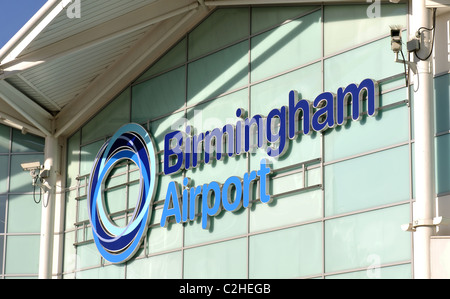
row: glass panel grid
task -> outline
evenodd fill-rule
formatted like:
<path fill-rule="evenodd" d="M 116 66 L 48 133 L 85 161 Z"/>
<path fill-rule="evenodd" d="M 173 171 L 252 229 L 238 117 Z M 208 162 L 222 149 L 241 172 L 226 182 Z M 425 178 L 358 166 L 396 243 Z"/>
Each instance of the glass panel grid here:
<path fill-rule="evenodd" d="M 316 165 L 299 166 L 291 161 L 275 161 L 274 166 L 284 175 L 278 175 L 276 186 L 278 199 L 273 206 L 267 208 L 255 203 L 250 209 L 220 216 L 215 219 L 216 236 L 209 236 L 210 232 L 205 232 L 198 229 L 199 223 L 194 222 L 185 225 L 172 223 L 168 229 L 161 229 L 158 224 L 164 197 L 159 196 L 153 207 L 153 216 L 148 235 L 137 258 L 126 266 L 132 269 L 140 266 L 153 267 L 148 275 L 156 275 L 182 277 L 194 277 L 191 273 L 196 269 L 190 258 L 202 253 L 209 254 L 210 250 L 219 255 L 221 249 L 227 249 L 220 244 L 241 244 L 231 248 L 236 251 L 240 246 L 245 252 L 239 265 L 249 263 L 249 270 L 234 268 L 225 273 L 201 273 L 209 277 L 223 277 L 232 273 L 244 278 L 256 277 L 255 273 L 264 274 L 255 268 L 258 262 L 257 257 L 250 254 L 251 246 L 266 239 L 266 234 L 278 238 L 291 232 L 314 227 L 311 231 L 312 239 L 316 240 L 314 255 L 319 261 L 313 265 L 292 269 L 291 277 L 325 277 L 329 274 L 349 273 L 353 271 L 359 271 L 367 265 L 354 264 L 354 269 L 328 267 L 322 262 L 325 258 L 329 244 L 333 240 L 327 238 L 327 227 L 341 218 L 344 222 L 352 217 L 364 218 L 365 213 L 379 210 L 381 206 L 362 206 L 341 215 L 327 215 L 325 211 L 328 201 L 325 190 L 328 176 L 324 170 L 333 164 L 337 165 L 378 151 L 385 147 L 390 148 L 394 151 L 403 147 L 407 152 L 411 150 L 410 130 L 409 121 L 409 104 L 398 97 L 389 98 L 390 94 L 404 87 L 403 77 L 398 76 L 399 70 L 395 68 L 376 73 L 381 82 L 386 78 L 394 78 L 382 85 L 383 95 L 386 99 L 383 104 L 394 104 L 394 108 L 387 106 L 383 108 L 384 114 L 380 119 L 396 114 L 401 115 L 400 122 L 402 126 L 402 131 L 381 146 L 374 142 L 372 146 L 362 147 L 357 151 L 348 155 L 337 155 L 327 148 L 327 139 L 331 140 L 331 136 L 342 142 L 337 136 L 340 132 L 333 130 L 322 136 L 318 133 L 312 141 L 314 145 L 314 155 L 303 158 L 303 161 L 315 160 Z M 287 77 L 295 72 L 308 68 L 317 70 L 318 76 L 309 76 L 318 87 L 311 87 L 311 92 L 305 92 L 305 96 L 312 100 L 311 96 L 318 93 L 331 82 L 332 90 L 336 82 L 331 81 L 326 69 L 332 65 L 332 58 L 340 56 L 325 56 L 322 43 L 314 53 L 319 55 L 297 63 L 289 69 L 282 69 L 264 74 L 259 77 L 252 77 L 253 69 L 235 64 L 241 60 L 250 62 L 254 59 L 251 40 L 256 41 L 278 30 L 282 31 L 296 23 L 289 19 L 288 23 L 277 17 L 268 19 L 271 24 L 266 26 L 258 22 L 259 29 L 252 30 L 251 17 L 248 21 L 249 28 L 241 31 L 253 32 L 245 36 L 231 37 L 229 41 L 217 48 L 209 48 L 205 46 L 195 54 L 188 46 L 195 40 L 191 38 L 184 39 L 176 48 L 177 53 L 188 53 L 184 59 L 189 58 L 184 62 L 179 60 L 168 67 L 158 64 L 154 72 L 151 67 L 144 77 L 136 81 L 132 88 L 182 67 L 185 73 L 184 105 L 181 103 L 152 115 L 131 115 L 131 121 L 137 121 L 145 126 L 154 134 L 161 150 L 163 132 L 155 135 L 156 129 L 167 130 L 167 123 L 161 126 L 166 119 L 174 123 L 175 119 L 188 119 L 192 110 L 210 106 L 211 110 L 220 99 L 242 93 L 244 97 L 243 107 L 254 113 L 261 108 L 252 100 L 259 85 L 278 79 L 283 84 L 283 75 Z M 199 73 L 193 68 L 210 59 L 214 64 L 215 58 L 225 54 L 230 50 L 229 61 L 223 66 L 239 66 L 234 70 L 230 70 L 227 78 L 216 81 L 218 85 L 206 85 L 198 89 L 205 95 L 200 95 L 191 88 L 197 84 L 189 81 Z M 322 36 L 323 26 L 327 21 L 326 17 L 322 19 L 324 6 L 318 7 L 309 7 L 307 11 L 301 12 L 300 18 L 305 17 L 304 20 L 318 18 L 318 27 L 314 21 L 308 26 L 317 30 L 314 35 Z M 264 222 L 274 210 L 287 211 L 283 206 L 291 207 L 291 205 L 311 209 L 298 217 L 293 214 L 283 217 L 282 221 L 271 223 Z M 405 203 L 410 200 L 407 195 L 400 200 L 383 206 L 383 210 L 388 214 L 404 205 L 402 217 L 409 218 L 408 207 Z M 384 35 L 371 40 L 352 45 L 346 51 L 357 51 L 361 47 L 377 47 L 385 41 Z M 396 263 L 403 264 L 407 269 L 411 259 L 407 254 L 392 261 L 382 261 L 376 266 L 386 269 Z M 164 257 L 171 255 L 180 257 L 173 266 L 185 271 L 168 272 L 164 264 L 168 260 Z M 226 226 L 238 219 L 247 219 L 238 226 L 245 230 L 231 230 L 226 233 Z M 247 171 L 252 169 L 252 161 L 257 161 L 258 155 L 250 155 L 242 161 Z M 84 237 L 91 228 L 83 225 L 77 228 Z M 99 267 L 102 262 L 96 258 L 92 265 L 84 265 L 88 268 Z M 407 168 L 405 176 L 409 178 L 409 162 L 402 166 L 402 172 Z M 272 277 L 282 277 L 286 274 L 273 271 Z M 308 245 L 299 240 L 298 248 L 307 248 Z M 175 179 L 179 180 L 190 173 L 186 172 Z M 276 265 L 268 265 L 265 271 L 269 271 Z M 230 86 L 223 86 L 224 81 L 231 81 Z M 250 14 L 256 13 L 256 8 L 250 8 Z M 84 196 L 80 196 L 78 203 L 82 203 Z M 81 193 L 85 185 L 79 185 Z M 195 28 L 191 37 L 198 33 Z M 84 268 L 77 265 L 76 271 Z M 90 243 L 88 235 L 84 240 Z M 243 52 L 248 52 L 248 56 L 243 56 Z M 233 48 L 242 50 L 232 52 Z M 227 10 L 219 8 L 218 12 Z M 198 97 L 190 96 L 189 92 Z M 408 188 L 409 179 L 405 184 Z M 219 248 L 216 253 L 213 248 Z M 276 7 L 269 9 L 276 11 Z M 186 52 L 181 50 L 186 47 Z M 301 140 L 300 144 L 307 141 Z M 289 260 L 289 255 L 284 259 Z M 130 271 L 129 277 L 133 277 Z M 232 64 L 233 56 L 235 60 Z"/>
<path fill-rule="evenodd" d="M 0 278 L 34 278 L 38 277 L 39 242 L 42 196 L 38 187 L 33 188 L 31 175 L 21 167 L 20 163 L 38 161 L 43 164 L 44 156 L 43 152 L 45 142 L 44 138 L 29 134 L 24 135 L 18 130 L 0 124 L 0 252 Z"/>

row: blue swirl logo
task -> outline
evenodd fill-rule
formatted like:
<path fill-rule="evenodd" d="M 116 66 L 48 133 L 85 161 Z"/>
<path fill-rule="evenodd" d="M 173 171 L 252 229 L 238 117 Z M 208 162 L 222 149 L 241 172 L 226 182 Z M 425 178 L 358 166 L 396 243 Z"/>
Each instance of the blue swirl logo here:
<path fill-rule="evenodd" d="M 92 226 L 94 241 L 101 255 L 107 260 L 113 263 L 123 263 L 135 255 L 146 233 L 151 214 L 151 204 L 157 187 L 158 171 L 158 162 L 154 143 L 150 135 L 141 125 L 131 123 L 121 127 L 102 147 L 97 155 L 91 172 L 88 193 L 88 205 L 90 221 Z M 120 227 L 113 223 L 105 208 L 104 192 L 103 190 L 105 182 L 114 166 L 125 160 L 133 161 L 138 167 L 140 172 L 139 194 L 135 209 L 129 223 L 124 227 Z"/>

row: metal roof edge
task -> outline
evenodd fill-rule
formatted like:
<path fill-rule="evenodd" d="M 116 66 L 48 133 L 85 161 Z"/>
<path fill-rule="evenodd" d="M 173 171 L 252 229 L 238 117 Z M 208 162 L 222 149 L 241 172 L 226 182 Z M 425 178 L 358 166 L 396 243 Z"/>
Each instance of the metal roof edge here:
<path fill-rule="evenodd" d="M 27 39 L 33 32 L 46 18 L 50 16 L 53 11 L 60 5 L 61 11 L 71 0 L 48 0 L 28 22 L 0 49 L 0 68 L 2 62 L 17 49 L 20 45 L 22 49 L 15 56 L 17 57 L 20 53 L 26 46 L 21 45 L 24 43 L 27 45 L 35 38 Z M 55 18 L 57 14 L 54 14 L 51 19 Z"/>

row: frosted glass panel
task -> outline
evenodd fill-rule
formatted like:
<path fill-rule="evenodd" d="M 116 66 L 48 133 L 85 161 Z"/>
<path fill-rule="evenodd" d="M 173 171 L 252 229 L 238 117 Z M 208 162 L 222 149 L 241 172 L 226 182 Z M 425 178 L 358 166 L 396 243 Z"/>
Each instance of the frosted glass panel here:
<path fill-rule="evenodd" d="M 246 233 L 248 224 L 247 218 L 247 212 L 244 208 L 234 212 L 222 210 L 217 216 L 209 217 L 210 225 L 208 229 L 202 229 L 202 220 L 201 216 L 186 225 L 185 230 L 185 245 L 189 246 L 192 245 L 226 238 L 240 235 Z"/>
<path fill-rule="evenodd" d="M 404 72 L 403 64 L 397 63 L 393 63 L 394 55 L 390 47 L 390 36 L 366 45 L 332 57 L 325 60 L 324 64 L 325 74 L 325 91 L 336 92 L 338 88 L 347 86 L 351 83 L 359 84 L 363 80 L 367 78 L 378 80 L 402 73 Z M 390 87 L 400 86 L 405 84 L 403 79 L 396 83 Z M 404 34 L 404 39 L 407 39 Z"/>
<path fill-rule="evenodd" d="M 435 141 L 436 151 L 435 161 L 437 177 L 436 182 L 436 191 L 439 195 L 439 193 L 443 193 L 450 192 L 450 155 L 449 157 L 450 149 L 450 133 L 442 136 L 436 137 Z"/>
<path fill-rule="evenodd" d="M 248 83 L 248 42 L 243 42 L 193 62 L 188 67 L 188 98 L 187 105 L 190 106 L 206 99 L 210 99 L 228 91 L 241 87 Z"/>
<path fill-rule="evenodd" d="M 327 216 L 350 212 L 409 199 L 409 160 L 408 145 L 376 153 L 333 164 L 325 167 L 325 211 Z"/>
<path fill-rule="evenodd" d="M 278 197 L 270 204 L 263 204 L 259 202 L 252 205 L 250 217 L 250 231 L 253 232 L 302 222 L 317 219 L 322 216 L 322 190 L 315 190 L 317 191 L 300 192 L 293 195 Z"/>
<path fill-rule="evenodd" d="M 247 266 L 247 239 L 243 238 L 211 245 L 202 246 L 197 248 L 187 249 L 184 252 L 184 278 L 189 279 L 204 279 L 208 278 L 215 279 L 242 279 L 246 278 Z"/>
<path fill-rule="evenodd" d="M 401 224 L 409 223 L 410 208 L 408 204 L 394 207 L 325 221 L 325 268 L 326 272 L 330 272 L 348 269 L 368 267 L 374 264 L 386 264 L 397 262 L 405 261 L 411 258 L 411 253 L 410 242 L 411 234 L 405 232 L 400 229 Z"/>
<path fill-rule="evenodd" d="M 288 20 L 291 20 L 296 18 L 303 14 L 318 8 L 314 6 L 293 6 L 291 7 L 252 7 L 252 33 L 256 33 L 269 28 L 273 26 L 278 25 Z"/>
<path fill-rule="evenodd" d="M 15 129 L 13 129 L 12 152 L 44 152 L 45 140 L 44 138 L 40 137 L 30 134 L 23 134 L 19 131 Z"/>
<path fill-rule="evenodd" d="M 0 196 L 0 233 L 4 233 L 5 232 L 6 220 L 6 214 L 7 196 Z"/>
<path fill-rule="evenodd" d="M 123 92 L 90 121 L 82 128 L 82 144 L 107 136 L 112 136 L 118 128 L 130 121 L 129 120 L 129 113 L 130 89 L 128 88 Z"/>
<path fill-rule="evenodd" d="M 387 4 L 382 6 L 378 1 L 379 6 L 367 4 L 363 5 L 355 5 L 325 6 L 324 11 L 324 28 L 325 40 L 324 50 L 326 56 L 339 51 L 362 43 L 381 36 L 390 34 L 390 25 L 402 25 L 405 29 L 407 21 L 406 17 L 407 13 L 406 5 L 402 4 L 398 5 Z M 389 44 L 385 47 L 390 49 Z"/>
<path fill-rule="evenodd" d="M 134 260 L 127 265 L 127 271 L 126 271 L 128 279 L 180 279 L 182 274 L 181 272 L 182 268 L 182 256 L 181 252 L 176 252 L 167 254 L 155 256 L 145 259 Z"/>
<path fill-rule="evenodd" d="M 124 278 L 125 274 L 125 269 L 124 265 L 111 265 L 82 271 L 76 273 L 76 278 L 79 279 L 101 279 L 99 278 L 108 279 L 119 279 Z"/>
<path fill-rule="evenodd" d="M 321 12 L 319 11 L 305 16 L 252 38 L 252 57 L 251 65 L 252 71 L 251 76 L 252 82 L 254 82 L 278 73 L 297 67 L 320 57 L 321 53 Z"/>
<path fill-rule="evenodd" d="M 141 123 L 169 113 L 184 107 L 185 101 L 185 68 L 181 67 L 157 77 L 133 86 L 132 93 L 133 93 L 132 108 L 132 121 Z"/>
<path fill-rule="evenodd" d="M 75 186 L 77 183 L 76 178 L 80 171 L 80 161 L 79 163 L 80 155 L 80 131 L 79 131 L 67 141 L 67 170 L 66 185 L 69 187 Z"/>
<path fill-rule="evenodd" d="M 95 244 L 93 243 L 88 243 L 90 244 L 85 244 L 77 246 L 77 268 L 80 269 L 88 267 L 96 266 L 100 265 L 101 257 L 100 259 L 100 254 L 97 249 Z"/>
<path fill-rule="evenodd" d="M 7 184 L 8 180 L 9 170 L 9 156 L 7 155 L 5 156 L 0 156 L 0 193 L 6 193 L 8 188 Z"/>
<path fill-rule="evenodd" d="M 10 195 L 8 205 L 8 227 L 7 231 L 10 233 L 36 233 L 40 232 L 41 220 L 41 208 L 42 204 L 36 204 L 33 198 L 33 195 Z M 40 200 L 39 195 L 39 191 L 37 191 L 35 200 Z"/>
<path fill-rule="evenodd" d="M 447 75 L 440 76 L 434 79 L 434 87 L 435 97 L 436 105 L 435 103 L 436 119 L 435 132 L 438 133 L 445 132 L 450 130 L 450 100 L 449 102 L 450 94 L 450 74 L 445 74 Z"/>
<path fill-rule="evenodd" d="M 252 115 L 259 114 L 266 116 L 272 108 L 279 108 L 284 105 L 288 105 L 289 93 L 292 90 L 296 90 L 299 94 L 299 98 L 306 99 L 313 101 L 316 96 L 320 94 L 322 89 L 321 82 L 321 63 L 316 63 L 311 65 L 258 84 L 251 86 L 251 111 Z"/>
<path fill-rule="evenodd" d="M 173 249 L 180 248 L 182 244 L 183 232 L 183 226 L 180 224 L 174 224 L 167 227 L 168 228 L 163 228 L 159 226 L 151 228 L 148 233 L 149 237 L 148 242 L 148 251 L 150 254 Z M 161 217 L 161 213 L 155 213 L 156 211 L 152 213 L 158 214 L 157 221 L 159 222 Z"/>
<path fill-rule="evenodd" d="M 64 235 L 63 256 L 64 254 L 63 265 L 63 272 L 67 272 L 72 271 L 75 269 L 76 261 L 76 249 L 73 245 L 75 242 L 75 234 L 72 230 L 72 232 L 66 232 Z"/>
<path fill-rule="evenodd" d="M 187 58 L 186 55 L 186 39 L 184 39 L 171 49 L 159 60 L 147 71 L 137 80 L 138 82 L 146 79 L 154 75 L 162 72 L 171 68 L 179 65 L 185 62 Z"/>
<path fill-rule="evenodd" d="M 365 116 L 359 121 L 355 121 L 349 120 L 345 126 L 337 127 L 332 130 L 328 130 L 325 134 L 325 161 L 331 161 L 385 147 L 407 141 L 409 137 L 409 110 L 406 104 L 392 109 L 379 111 L 377 117 L 369 117 Z"/>
<path fill-rule="evenodd" d="M 411 264 L 400 265 L 396 266 L 386 267 L 379 268 L 376 262 L 379 259 L 376 257 L 372 257 L 373 263 L 367 270 L 334 275 L 326 276 L 326 279 L 412 279 L 412 268 Z"/>
<path fill-rule="evenodd" d="M 34 236 L 8 236 L 6 244 L 6 265 L 5 274 L 37 274 L 39 266 L 39 250 L 40 238 L 39 234 Z"/>
<path fill-rule="evenodd" d="M 322 273 L 322 223 L 316 223 L 298 227 L 257 235 L 251 237 L 249 246 L 250 266 L 249 273 L 251 278 L 294 278 Z"/>
<path fill-rule="evenodd" d="M 93 163 L 101 147 L 104 143 L 104 140 L 101 140 L 88 145 L 82 147 L 81 149 L 80 170 L 80 175 L 84 175 L 90 173 L 92 169 Z"/>
<path fill-rule="evenodd" d="M 104 194 L 105 207 L 106 211 L 110 214 L 125 210 L 126 209 L 127 197 L 127 190 L 125 186 L 121 186 L 121 187 L 114 188 L 106 191 Z M 120 226 L 118 223 L 116 224 Z"/>
<path fill-rule="evenodd" d="M 10 148 L 10 130 L 12 130 L 8 127 L 0 124 L 0 153 L 8 153 Z"/>
<path fill-rule="evenodd" d="M 189 59 L 193 59 L 202 55 L 230 44 L 248 36 L 249 32 L 249 8 L 232 8 L 230 9 L 225 9 L 217 10 L 197 27 L 189 36 Z"/>

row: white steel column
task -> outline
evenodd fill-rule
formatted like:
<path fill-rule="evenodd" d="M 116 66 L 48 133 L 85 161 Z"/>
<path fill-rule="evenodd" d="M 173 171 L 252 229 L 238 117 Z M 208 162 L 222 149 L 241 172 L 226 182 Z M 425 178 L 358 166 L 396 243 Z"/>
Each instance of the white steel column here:
<path fill-rule="evenodd" d="M 430 259 L 430 238 L 435 232 L 435 228 L 433 224 L 435 200 L 436 193 L 435 188 L 434 136 L 434 119 L 433 86 L 432 55 L 429 55 L 433 43 L 431 30 L 420 30 L 421 34 L 420 50 L 416 53 L 418 57 L 413 57 L 417 63 L 418 74 L 417 72 L 414 85 L 414 144 L 415 154 L 414 158 L 415 168 L 415 200 L 413 214 L 413 223 L 415 230 L 413 235 L 414 241 L 414 278 L 422 279 L 431 278 Z M 412 15 L 411 18 L 412 23 L 411 34 L 415 33 L 420 28 L 432 28 L 432 10 L 425 7 L 425 0 L 411 0 Z"/>
<path fill-rule="evenodd" d="M 44 190 L 44 194 L 42 202 L 41 227 L 40 244 L 39 269 L 39 279 L 50 279 L 52 275 L 53 247 L 54 233 L 55 209 L 56 185 L 58 164 L 59 160 L 58 155 L 58 139 L 52 136 L 48 136 L 45 140 L 45 156 L 44 169 L 49 170 L 48 174 L 48 178 L 45 178 Z"/>

